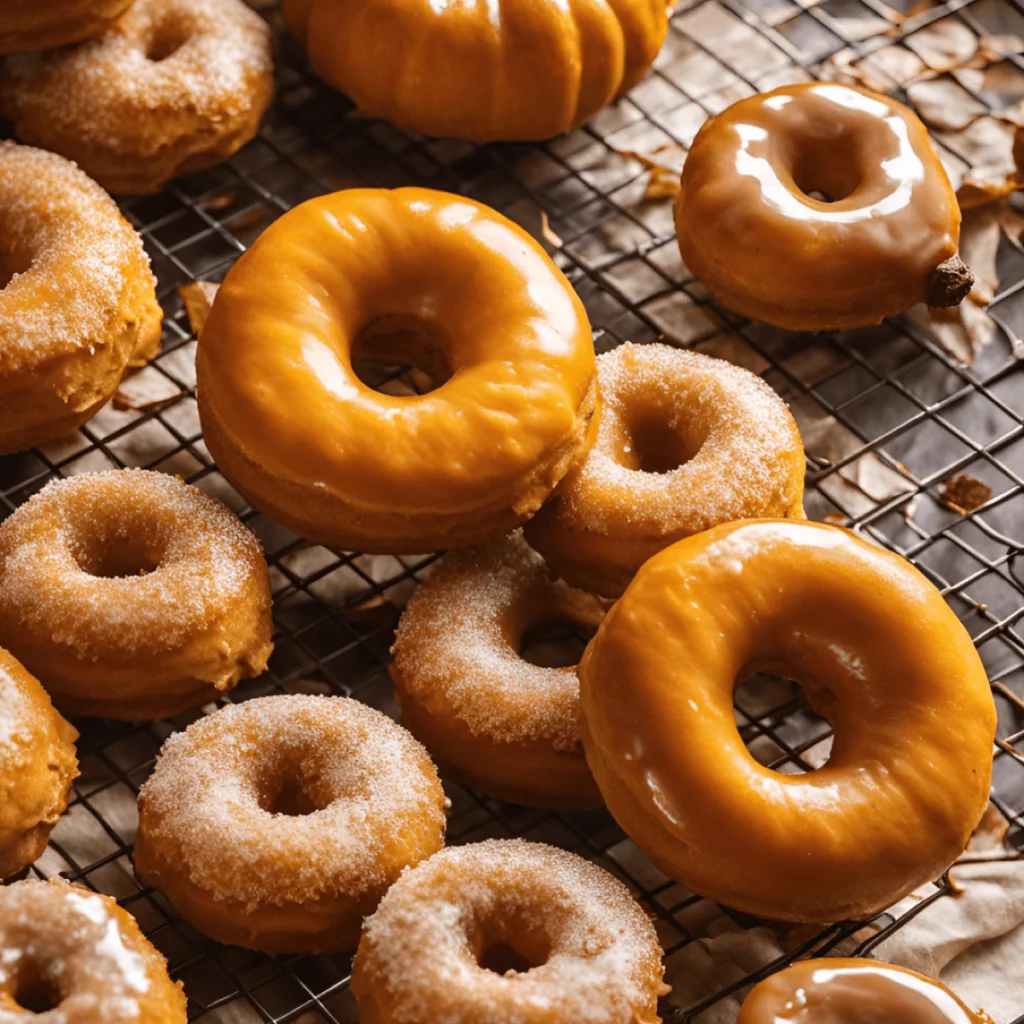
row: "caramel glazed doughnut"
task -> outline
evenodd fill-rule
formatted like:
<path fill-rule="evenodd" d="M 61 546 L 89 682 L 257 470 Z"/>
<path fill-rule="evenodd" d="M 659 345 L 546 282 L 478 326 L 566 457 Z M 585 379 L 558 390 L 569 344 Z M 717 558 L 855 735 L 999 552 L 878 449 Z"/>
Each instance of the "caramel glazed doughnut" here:
<path fill-rule="evenodd" d="M 905 560 L 833 526 L 777 520 L 731 523 L 681 541 L 648 561 L 603 622 L 580 662 L 582 733 L 588 761 L 614 818 L 662 871 L 695 892 L 747 913 L 784 920 L 822 922 L 871 916 L 942 873 L 962 851 L 988 803 L 996 713 L 984 667 L 965 628 L 934 586 Z M 807 774 L 782 774 L 753 760 L 737 729 L 732 697 L 737 683 L 762 670 L 796 681 L 836 734 L 827 765 Z"/>
<path fill-rule="evenodd" d="M 254 136 L 273 96 L 273 51 L 268 24 L 239 0 L 136 0 L 124 16 L 102 35 L 75 48 L 10 58 L 0 70 L 0 111 L 13 122 L 16 138 L 72 158 L 107 190 L 119 195 L 157 193 L 171 178 L 205 169 L 226 160 Z"/>
<path fill-rule="evenodd" d="M 967 296 L 974 278 L 957 256 L 961 214 L 945 169 L 932 149 L 925 126 L 909 108 L 884 96 L 839 83 L 815 82 L 787 86 L 742 100 L 703 124 L 687 156 L 674 215 L 683 261 L 721 303 L 739 313 L 791 330 L 827 330 L 870 326 L 917 303 L 954 306 Z"/>
<path fill-rule="evenodd" d="M 534 239 L 506 218 L 472 200 L 420 188 L 348 190 L 302 203 L 272 224 L 228 273 L 202 331 L 197 354 L 198 401 L 205 439 L 220 469 L 252 505 L 306 539 L 332 547 L 368 552 L 413 553 L 474 544 L 508 533 L 534 513 L 589 446 L 597 396 L 592 337 L 585 311 L 568 281 Z M 371 390 L 353 371 L 353 357 L 416 365 L 429 373 L 436 388 L 427 394 L 398 397 Z"/>
<path fill-rule="evenodd" d="M 208 702 L 244 678 L 262 673 L 272 647 L 268 574 L 258 539 L 219 501 L 163 473 L 140 470 L 115 470 L 52 482 L 0 524 L 0 641 L 42 680 L 58 706 L 69 713 L 134 720 L 165 718 Z"/>
<path fill-rule="evenodd" d="M 585 761 L 579 727 L 579 687 L 574 668 L 547 668 L 527 662 L 519 653 L 524 637 L 535 627 L 554 621 L 570 621 L 595 629 L 608 609 L 605 601 L 552 580 L 542 559 L 530 549 L 519 532 L 487 546 L 447 554 L 411 599 L 397 628 L 391 670 L 403 722 L 426 746 L 447 778 L 507 801 L 556 808 L 597 807 L 603 802 Z"/>
<path fill-rule="evenodd" d="M 78 42 L 99 34 L 127 9 L 132 0 L 9 0 L 3 0 L 2 24 L 0 24 L 0 55 L 56 48 Z"/>
<path fill-rule="evenodd" d="M 580 468 L 567 476 L 550 502 L 525 527 L 526 538 L 557 574 L 573 585 L 609 597 L 619 597 L 644 561 L 674 542 L 722 523 L 747 518 L 780 517 L 803 519 L 804 447 L 795 423 L 783 400 L 758 376 L 725 361 L 659 344 L 625 344 L 597 358 L 602 409 L 596 442 Z"/>
<path fill-rule="evenodd" d="M 186 1024 L 186 999 L 180 984 L 168 978 L 166 960 L 143 935 L 134 919 L 111 899 L 81 887 L 60 882 L 27 880 L 0 888 L 0 1020 L 31 1021 L 35 1024 Z M 35 1014 L 30 1006 L 46 1007 Z"/>
<path fill-rule="evenodd" d="M 353 968 L 351 986 L 363 1024 L 433 1024 L 437 1022 L 533 1024 L 658 1024 L 657 999 L 670 990 L 663 983 L 661 951 L 653 925 L 625 886 L 601 868 L 577 856 L 549 846 L 517 840 L 492 840 L 459 848 L 448 848 L 405 874 L 386 894 L 375 914 L 366 921 Z"/>
<path fill-rule="evenodd" d="M 167 739 L 153 774 L 140 791 L 135 867 L 139 879 L 162 890 L 186 920 L 218 941 L 271 953 L 316 952 L 352 947 L 358 939 L 361 922 L 405 869 L 438 850 L 444 841 L 446 800 L 430 757 L 408 732 L 377 711 L 348 698 L 288 695 L 255 699 L 217 712 Z"/>
<path fill-rule="evenodd" d="M 736 1024 L 838 1024 L 842 1022 L 883 1019 L 894 1024 L 992 1024 L 991 1018 L 983 1011 L 973 1012 L 943 984 L 922 974 L 873 960 L 844 958 L 821 958 L 799 962 L 771 976 L 754 987 L 742 1005 Z"/>
<path fill-rule="evenodd" d="M 77 731 L 56 712 L 41 685 L 8 653 L 0 648 L 0 880 L 15 874 L 36 860 L 45 849 L 50 833 L 66 807 L 71 784 L 79 772 L 74 744 L 78 736 Z M 2 960 L 2 947 L 0 943 L 0 964 Z"/>
<path fill-rule="evenodd" d="M 58 156 L 0 140 L 0 455 L 20 451 L 71 433 L 112 397 L 127 365 L 142 364 L 157 353 L 160 344 L 162 313 L 156 299 L 154 278 L 140 238 L 107 195 L 72 164 Z"/>

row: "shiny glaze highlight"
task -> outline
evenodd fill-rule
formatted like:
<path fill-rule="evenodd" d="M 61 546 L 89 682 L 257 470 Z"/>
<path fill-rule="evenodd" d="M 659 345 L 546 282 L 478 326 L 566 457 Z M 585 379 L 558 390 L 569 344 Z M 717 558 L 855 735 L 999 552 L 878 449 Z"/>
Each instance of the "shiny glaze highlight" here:
<path fill-rule="evenodd" d="M 839 83 L 816 82 L 788 86 L 738 102 L 703 125 L 688 155 L 675 212 L 680 249 L 685 263 L 721 302 L 740 313 L 793 330 L 825 330 L 869 325 L 927 299 L 936 267 L 957 253 L 961 215 L 948 176 L 931 146 L 925 126 L 910 109 L 886 97 Z M 810 193 L 825 194 L 834 201 L 824 201 Z"/>
<path fill-rule="evenodd" d="M 973 1012 L 943 984 L 922 974 L 874 960 L 843 958 L 821 958 L 799 962 L 765 979 L 750 992 L 739 1013 L 736 1024 L 857 1024 L 861 1022 L 884 1020 L 890 1024 L 991 1024 L 991 1019 L 983 1011 Z"/>
<path fill-rule="evenodd" d="M 283 12 L 291 30 L 307 50 L 314 68 L 329 84 L 349 95 L 364 114 L 385 118 L 403 129 L 482 142 L 542 140 L 564 132 L 584 121 L 636 84 L 650 67 L 667 33 L 668 9 L 664 0 L 459 0 L 286 0 Z"/>
<path fill-rule="evenodd" d="M 467 199 L 419 188 L 349 190 L 306 202 L 274 223 L 239 260 L 222 285 L 200 339 L 197 361 L 200 412 L 207 442 L 223 471 L 253 504 L 309 539 L 364 550 L 420 551 L 477 541 L 509 530 L 537 508 L 588 444 L 587 428 L 596 402 L 596 367 L 590 328 L 582 305 L 563 275 L 527 233 L 492 210 Z M 383 362 L 416 362 L 441 385 L 426 395 L 403 397 L 381 394 L 361 382 L 353 371 L 353 350 Z"/>
<path fill-rule="evenodd" d="M 918 885 L 937 877 L 962 850 L 987 804 L 996 716 L 986 674 L 968 634 L 933 585 L 906 561 L 835 527 L 783 520 L 754 520 L 721 526 L 678 543 L 648 561 L 599 629 L 580 663 L 584 745 L 589 763 L 613 816 L 664 872 L 702 895 L 749 913 L 786 920 L 829 921 L 861 916 L 889 906 Z M 836 735 L 828 764 L 808 775 L 779 774 L 757 763 L 745 747 L 735 722 L 732 698 L 736 684 L 761 670 L 798 681 L 814 708 L 829 719 Z"/>

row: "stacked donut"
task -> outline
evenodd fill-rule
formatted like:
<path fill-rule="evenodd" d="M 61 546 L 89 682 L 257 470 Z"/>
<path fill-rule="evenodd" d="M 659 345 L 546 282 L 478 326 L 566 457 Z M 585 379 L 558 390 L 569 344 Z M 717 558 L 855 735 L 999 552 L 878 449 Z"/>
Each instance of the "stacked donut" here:
<path fill-rule="evenodd" d="M 936 589 L 905 561 L 841 530 L 804 521 L 802 440 L 784 401 L 754 373 L 664 344 L 623 345 L 596 358 L 586 311 L 566 278 L 532 238 L 500 214 L 466 198 L 412 188 L 351 190 L 304 203 L 277 221 L 230 270 L 199 339 L 197 395 L 205 440 L 222 473 L 253 507 L 312 543 L 398 555 L 453 547 L 412 599 L 397 628 L 391 671 L 404 727 L 349 698 L 279 693 L 212 710 L 169 738 L 141 794 L 134 870 L 196 928 L 220 941 L 278 954 L 358 947 L 351 983 L 365 1022 L 497 1021 L 656 1024 L 664 974 L 656 932 L 628 890 L 598 866 L 545 845 L 501 840 L 444 850 L 447 803 L 438 773 L 490 796 L 556 809 L 607 806 L 625 831 L 671 879 L 743 912 L 814 923 L 874 914 L 941 873 L 963 849 L 987 802 L 996 718 L 985 671 L 968 635 Z M 219 500 L 164 474 L 129 469 L 51 482 L 0 525 L 0 879 L 35 861 L 67 804 L 78 766 L 69 714 L 152 721 L 199 709 L 265 669 L 272 647 L 270 580 L 257 537 Z M 701 131 L 688 162 L 676 215 L 683 258 L 730 307 L 787 326 L 818 329 L 870 324 L 917 301 L 956 302 L 971 282 L 956 258 L 959 213 L 922 128 L 900 105 L 839 85 L 790 87 L 735 105 Z M 68 0 L 41 13 L 19 4 L 1 34 L 0 104 L 21 138 L 73 157 L 111 190 L 142 193 L 228 156 L 253 135 L 270 98 L 270 43 L 265 25 L 235 0 L 136 0 L 133 6 Z M 638 80 L 664 38 L 665 5 L 637 0 L 573 11 L 502 1 L 498 20 L 471 18 L 452 36 L 433 3 L 412 13 L 336 0 L 295 0 L 285 14 L 322 75 L 397 124 L 476 139 L 544 137 L 575 125 Z M 11 219 L 0 257 L 0 451 L 18 451 L 79 426 L 108 399 L 126 366 L 155 353 L 160 315 L 142 245 L 102 190 L 61 157 L 0 143 L 0 218 Z M 22 881 L 0 888 L 0 1013 L 51 1004 L 68 1019 L 180 1023 L 185 999 L 132 919 L 107 898 L 57 883 Z M 937 982 L 871 962 L 809 961 L 758 986 L 743 1009 L 743 1024 L 757 1024 L 816 1001 L 855 1015 L 874 1001 L 959 1024 L 981 1021 Z M 731 712 L 734 687 L 761 670 L 796 680 L 837 737 L 828 764 L 805 777 L 776 774 L 752 760 Z M 773 269 L 794 237 L 835 279 L 815 300 Z M 365 361 L 413 365 L 428 386 L 414 396 L 386 395 L 363 382 Z M 553 624 L 575 628 L 587 648 L 569 663 L 533 654 L 534 638 Z M 907 239 L 896 274 L 862 274 L 859 261 L 888 233 Z M 438 45 L 416 53 L 409 80 L 388 64 L 404 35 L 424 26 Z M 846 162 L 828 157 L 821 139 L 830 132 Z M 767 244 L 746 249 L 736 241 L 751 229 Z M 534 62 L 573 74 L 530 76 Z M 538 39 L 562 61 L 540 61 Z"/>

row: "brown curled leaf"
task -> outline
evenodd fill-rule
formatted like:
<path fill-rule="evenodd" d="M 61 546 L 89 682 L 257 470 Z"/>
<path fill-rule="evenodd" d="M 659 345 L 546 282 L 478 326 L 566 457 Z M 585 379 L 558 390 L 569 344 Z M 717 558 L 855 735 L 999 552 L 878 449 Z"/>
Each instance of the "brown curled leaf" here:
<path fill-rule="evenodd" d="M 547 211 L 541 210 L 540 214 L 541 218 L 541 234 L 545 241 L 555 248 L 563 248 L 564 242 L 560 236 L 551 228 Z"/>
<path fill-rule="evenodd" d="M 214 282 L 200 281 L 195 281 L 179 287 L 178 292 L 185 306 L 191 329 L 196 335 L 200 333 L 205 323 L 220 285 Z"/>
<path fill-rule="evenodd" d="M 961 515 L 965 515 L 984 505 L 992 496 L 992 488 L 983 482 L 967 474 L 961 473 L 944 482 L 942 490 L 939 495 L 939 500 L 949 508 Z"/>
<path fill-rule="evenodd" d="M 220 212 L 229 208 L 237 201 L 238 193 L 234 190 L 229 189 L 209 196 L 202 204 L 204 211 L 212 213 Z"/>

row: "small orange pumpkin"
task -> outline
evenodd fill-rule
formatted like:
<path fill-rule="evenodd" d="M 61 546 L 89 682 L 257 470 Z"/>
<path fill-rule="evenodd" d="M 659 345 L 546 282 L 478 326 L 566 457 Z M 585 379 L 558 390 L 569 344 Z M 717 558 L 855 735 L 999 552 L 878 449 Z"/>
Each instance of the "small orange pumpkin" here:
<path fill-rule="evenodd" d="M 288 25 L 307 51 L 314 69 L 331 85 L 347 94 L 365 114 L 383 118 L 401 128 L 434 136 L 455 137 L 481 142 L 542 140 L 559 134 L 585 121 L 641 80 L 656 56 L 667 33 L 668 13 L 665 0 L 372 0 L 284 0 L 284 14 Z"/>

